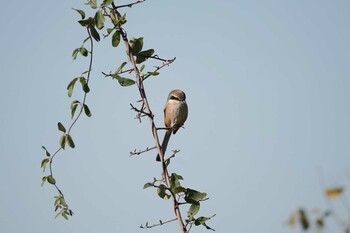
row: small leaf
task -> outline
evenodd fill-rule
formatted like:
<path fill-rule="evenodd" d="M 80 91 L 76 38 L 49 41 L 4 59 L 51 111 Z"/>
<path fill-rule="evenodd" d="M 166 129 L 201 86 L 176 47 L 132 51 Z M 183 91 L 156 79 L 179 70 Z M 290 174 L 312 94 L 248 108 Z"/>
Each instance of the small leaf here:
<path fill-rule="evenodd" d="M 159 72 L 146 72 L 151 76 L 155 76 L 159 75 Z"/>
<path fill-rule="evenodd" d="M 202 193 L 195 190 L 190 189 L 186 189 L 185 196 L 185 198 L 183 198 L 187 201 L 186 202 L 190 203 L 194 203 L 204 199 L 205 198 L 207 194 L 206 193 Z"/>
<path fill-rule="evenodd" d="M 95 17 L 95 24 L 98 29 L 101 30 L 104 26 L 105 19 L 103 14 L 101 10 L 100 10 L 96 12 Z"/>
<path fill-rule="evenodd" d="M 90 17 L 87 19 L 79 20 L 78 22 L 81 26 L 86 27 L 93 24 L 94 20 L 94 19 Z"/>
<path fill-rule="evenodd" d="M 110 34 L 114 29 L 115 28 L 107 28 L 107 33 Z"/>
<path fill-rule="evenodd" d="M 115 72 L 116 74 L 122 70 L 123 68 L 127 63 L 128 62 L 123 62 L 118 68 Z"/>
<path fill-rule="evenodd" d="M 77 106 L 81 103 L 77 100 L 74 100 L 71 104 L 71 115 L 72 119 L 73 119 L 75 112 L 77 108 Z"/>
<path fill-rule="evenodd" d="M 200 208 L 200 204 L 201 203 L 197 202 L 192 204 L 191 205 L 189 209 L 188 214 L 189 218 L 191 218 L 198 213 L 198 212 Z"/>
<path fill-rule="evenodd" d="M 73 93 L 74 86 L 78 78 L 74 78 L 68 85 L 67 88 L 68 92 L 68 96 L 71 97 L 72 95 L 72 91 Z"/>
<path fill-rule="evenodd" d="M 143 51 L 138 54 L 139 55 L 143 57 L 147 58 L 151 57 L 154 53 L 155 51 L 152 49 L 147 50 Z"/>
<path fill-rule="evenodd" d="M 83 91 L 86 93 L 88 93 L 90 90 L 89 85 L 88 87 L 87 81 L 84 77 L 80 77 L 80 82 L 82 86 Z"/>
<path fill-rule="evenodd" d="M 206 217 L 201 216 L 203 217 L 200 217 L 195 220 L 195 224 L 196 226 L 201 225 L 203 225 L 206 221 L 206 220 L 210 219 Z"/>
<path fill-rule="evenodd" d="M 64 133 L 66 132 L 66 130 L 62 123 L 60 122 L 58 122 L 58 129 Z"/>
<path fill-rule="evenodd" d="M 86 37 L 88 38 L 85 38 L 82 44 L 83 45 L 88 41 L 90 37 Z"/>
<path fill-rule="evenodd" d="M 99 34 L 93 25 L 92 24 L 89 28 L 92 36 L 97 42 L 100 41 L 100 35 Z"/>
<path fill-rule="evenodd" d="M 84 47 L 80 47 L 79 50 L 79 51 L 81 54 L 82 55 L 86 57 L 88 56 L 88 52 Z"/>
<path fill-rule="evenodd" d="M 338 187 L 334 188 L 330 188 L 326 189 L 326 196 L 329 198 L 334 198 L 339 196 L 343 193 L 344 189 L 341 187 Z"/>
<path fill-rule="evenodd" d="M 145 66 L 144 64 L 143 64 L 140 69 L 140 73 L 141 72 L 144 70 Z"/>
<path fill-rule="evenodd" d="M 157 193 L 159 196 L 160 197 L 163 199 L 169 199 L 170 197 L 170 195 L 166 193 L 166 191 L 167 189 L 165 185 L 160 185 L 157 190 Z"/>
<path fill-rule="evenodd" d="M 63 211 L 62 215 L 67 221 L 68 219 L 68 217 L 65 211 L 64 213 Z"/>
<path fill-rule="evenodd" d="M 67 140 L 68 144 L 71 148 L 75 148 L 75 145 L 73 140 L 71 136 L 72 135 L 67 135 Z"/>
<path fill-rule="evenodd" d="M 93 116 L 92 115 L 89 108 L 86 104 L 83 104 L 84 111 L 87 116 L 89 117 Z"/>
<path fill-rule="evenodd" d="M 109 5 L 113 2 L 115 1 L 112 0 L 104 0 L 103 2 L 103 6 L 105 6 L 105 7 Z"/>
<path fill-rule="evenodd" d="M 57 184 L 56 183 L 56 180 L 51 176 L 53 175 L 51 175 L 47 176 L 47 178 L 48 183 L 49 183 L 53 185 Z"/>
<path fill-rule="evenodd" d="M 305 209 L 299 209 L 298 212 L 299 219 L 299 223 L 300 223 L 303 229 L 303 230 L 307 230 L 309 228 L 310 224 L 307 216 L 305 211 L 303 210 Z"/>
<path fill-rule="evenodd" d="M 131 51 L 133 55 L 137 55 L 142 49 L 143 45 L 143 37 L 139 37 L 141 38 L 132 38 L 130 39 L 130 43 Z"/>
<path fill-rule="evenodd" d="M 153 184 L 149 182 L 147 183 L 143 186 L 143 189 L 150 188 L 148 187 L 153 187 Z"/>
<path fill-rule="evenodd" d="M 73 52 L 72 55 L 74 61 L 76 59 L 78 54 L 80 50 L 80 48 L 76 48 Z"/>
<path fill-rule="evenodd" d="M 45 175 L 42 179 L 41 187 L 42 186 L 43 186 L 45 182 L 47 179 L 47 177 Z"/>
<path fill-rule="evenodd" d="M 42 160 L 41 165 L 42 170 L 43 168 L 43 172 L 45 172 L 45 169 L 48 162 L 50 161 L 49 158 L 45 158 L 47 159 Z"/>
<path fill-rule="evenodd" d="M 136 63 L 139 64 L 147 60 L 146 59 L 146 58 L 142 56 L 136 55 Z"/>
<path fill-rule="evenodd" d="M 125 78 L 122 77 L 116 74 L 111 74 L 112 77 L 118 80 L 119 84 L 124 87 L 134 85 L 135 83 L 135 81 L 131 79 Z"/>
<path fill-rule="evenodd" d="M 89 0 L 86 4 L 86 5 L 90 5 L 91 8 L 96 9 L 97 7 L 96 0 Z"/>
<path fill-rule="evenodd" d="M 67 207 L 67 205 L 64 198 L 62 196 L 58 199 L 60 200 L 60 204 L 65 207 Z"/>
<path fill-rule="evenodd" d="M 120 41 L 120 32 L 117 30 L 116 30 L 113 35 L 112 38 L 112 45 L 113 47 L 117 47 L 119 45 Z"/>
<path fill-rule="evenodd" d="M 65 134 L 61 136 L 60 141 L 60 145 L 62 149 L 65 149 L 66 139 L 66 135 Z"/>
<path fill-rule="evenodd" d="M 81 10 L 73 8 L 72 9 L 76 11 L 81 15 L 82 19 L 86 18 L 85 17 L 85 12 Z"/>
<path fill-rule="evenodd" d="M 42 147 L 45 151 L 46 152 L 46 156 L 49 157 L 51 156 L 49 152 L 48 151 L 45 146 L 42 146 Z"/>

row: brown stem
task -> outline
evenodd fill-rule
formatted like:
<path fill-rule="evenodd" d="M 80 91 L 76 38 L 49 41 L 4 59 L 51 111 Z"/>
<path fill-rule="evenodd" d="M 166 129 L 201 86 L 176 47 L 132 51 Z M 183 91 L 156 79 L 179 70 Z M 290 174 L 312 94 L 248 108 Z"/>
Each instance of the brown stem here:
<path fill-rule="evenodd" d="M 169 175 L 164 158 L 164 154 L 161 148 L 159 138 L 157 131 L 157 127 L 155 126 L 154 117 L 149 105 L 143 83 L 143 80 L 132 53 L 130 47 L 128 39 L 124 29 L 120 28 L 120 32 L 122 36 L 125 46 L 126 52 L 134 70 L 136 77 L 136 82 L 140 93 L 141 99 L 143 103 L 149 119 L 151 124 L 151 128 L 154 139 L 155 140 L 157 149 L 160 156 L 162 167 L 162 171 L 163 177 L 166 185 L 170 190 L 170 180 Z M 182 233 L 188 233 L 183 221 L 179 207 L 178 202 L 174 193 L 170 191 L 173 202 L 173 206 L 175 214 L 180 226 Z M 116 12 L 116 16 L 119 17 L 117 12 L 117 8 L 113 2 L 112 4 L 113 8 Z"/>

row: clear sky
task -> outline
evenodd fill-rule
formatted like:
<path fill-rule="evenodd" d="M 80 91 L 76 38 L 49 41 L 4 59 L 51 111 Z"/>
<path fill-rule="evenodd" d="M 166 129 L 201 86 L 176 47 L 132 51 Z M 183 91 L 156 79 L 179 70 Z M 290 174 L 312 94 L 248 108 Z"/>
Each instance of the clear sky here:
<path fill-rule="evenodd" d="M 322 189 L 328 186 L 349 184 L 350 80 L 350 2 L 346 0 L 281 1 L 277 0 L 255 1 L 230 0 L 216 1 L 149 1 L 127 10 L 128 22 L 125 27 L 129 36 L 144 37 L 145 48 L 154 48 L 159 56 L 167 58 L 177 57 L 176 62 L 145 83 L 147 92 L 158 126 L 162 126 L 162 110 L 170 89 L 180 88 L 186 92 L 190 113 L 185 126 L 171 139 L 168 149 L 181 149 L 181 153 L 172 163 L 169 171 L 181 174 L 185 179 L 183 185 L 208 193 L 210 199 L 202 205 L 200 215 L 218 214 L 208 224 L 218 232 L 267 233 L 294 232 L 284 225 L 290 213 L 300 207 L 326 207 Z M 137 123 L 129 105 L 139 99 L 136 87 L 122 88 L 114 81 L 102 77 L 101 73 L 115 69 L 126 57 L 122 49 L 111 48 L 109 38 L 97 44 L 88 100 L 93 118 L 83 117 L 72 131 L 76 146 L 74 150 L 68 149 L 57 157 L 54 168 L 57 180 L 75 214 L 68 222 L 62 218 L 54 219 L 53 204 L 55 190 L 48 184 L 40 188 L 42 173 L 40 163 L 44 156 L 42 144 L 52 151 L 58 147 L 59 132 L 56 125 L 59 120 L 67 126 L 70 122 L 70 101 L 65 90 L 69 81 L 87 69 L 88 59 L 82 57 L 72 62 L 71 53 L 85 37 L 85 30 L 76 22 L 80 16 L 70 8 L 84 8 L 82 1 L 4 1 L 2 5 L 0 43 L 1 110 L 0 119 L 0 231 L 5 233 L 42 232 L 143 232 L 139 224 L 172 218 L 171 202 L 158 199 L 155 189 L 142 190 L 143 184 L 160 175 L 160 167 L 153 152 L 137 157 L 129 157 L 129 151 L 153 145 L 149 122 Z M 146 232 L 179 232 L 178 225 L 173 223 Z M 192 232 L 206 232 L 204 228 L 193 228 Z"/>

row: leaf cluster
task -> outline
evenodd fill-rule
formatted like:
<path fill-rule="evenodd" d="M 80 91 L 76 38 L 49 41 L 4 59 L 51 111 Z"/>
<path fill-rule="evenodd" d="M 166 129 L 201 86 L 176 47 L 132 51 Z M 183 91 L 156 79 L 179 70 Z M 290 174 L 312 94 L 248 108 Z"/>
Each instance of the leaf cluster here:
<path fill-rule="evenodd" d="M 175 173 L 172 173 L 170 177 L 170 189 L 163 183 L 163 180 L 159 180 L 155 179 L 151 182 L 146 183 L 143 188 L 145 189 L 150 187 L 154 187 L 157 189 L 157 193 L 160 198 L 165 200 L 170 199 L 171 195 L 176 195 L 178 199 L 178 203 L 181 205 L 189 205 L 188 214 L 186 220 L 185 218 L 186 223 L 191 225 L 194 224 L 195 226 L 202 225 L 208 229 L 214 230 L 206 224 L 207 219 L 208 220 L 212 218 L 203 216 L 197 217 L 196 216 L 200 209 L 200 203 L 207 200 L 207 194 L 190 188 L 186 188 L 182 186 L 180 181 L 184 179 L 182 176 Z"/>

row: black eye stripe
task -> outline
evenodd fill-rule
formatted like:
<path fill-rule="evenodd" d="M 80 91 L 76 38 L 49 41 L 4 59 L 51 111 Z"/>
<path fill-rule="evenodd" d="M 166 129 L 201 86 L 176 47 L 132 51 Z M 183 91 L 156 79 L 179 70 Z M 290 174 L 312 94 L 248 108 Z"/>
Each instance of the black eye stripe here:
<path fill-rule="evenodd" d="M 175 96 L 171 96 L 170 99 L 177 100 L 178 100 L 180 99 Z"/>

